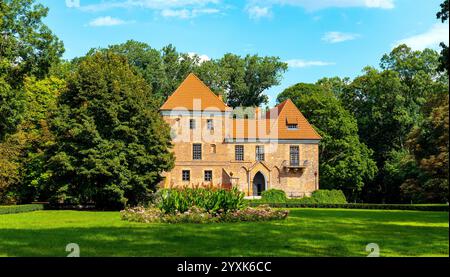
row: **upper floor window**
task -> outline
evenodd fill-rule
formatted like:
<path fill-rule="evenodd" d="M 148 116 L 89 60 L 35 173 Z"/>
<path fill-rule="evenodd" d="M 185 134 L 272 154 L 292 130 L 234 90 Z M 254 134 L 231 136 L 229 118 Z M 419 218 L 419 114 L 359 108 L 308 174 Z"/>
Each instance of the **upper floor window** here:
<path fill-rule="evenodd" d="M 214 130 L 214 128 L 213 119 L 207 119 L 207 129 L 210 130 Z"/>
<path fill-rule="evenodd" d="M 202 158 L 202 145 L 200 144 L 193 144 L 193 160 L 201 160 Z"/>
<path fill-rule="evenodd" d="M 299 164 L 299 146 L 290 146 L 290 165 L 293 166 L 298 166 Z"/>
<path fill-rule="evenodd" d="M 264 161 L 265 156 L 264 153 L 264 146 L 263 146 L 259 145 L 261 146 L 256 146 L 256 161 Z"/>
<path fill-rule="evenodd" d="M 295 130 L 298 129 L 298 124 L 294 123 L 296 124 L 287 124 L 287 129 L 291 130 Z"/>
<path fill-rule="evenodd" d="M 195 119 L 190 119 L 189 124 L 190 129 L 195 129 L 196 127 L 196 123 Z"/>
<path fill-rule="evenodd" d="M 182 181 L 190 181 L 190 170 L 183 170 L 182 173 Z"/>
<path fill-rule="evenodd" d="M 210 145 L 211 147 L 211 153 L 215 154 L 216 152 L 216 144 L 212 144 Z"/>
<path fill-rule="evenodd" d="M 243 161 L 244 159 L 244 146 L 242 145 L 235 145 L 235 160 L 238 161 Z"/>
<path fill-rule="evenodd" d="M 205 170 L 204 173 L 204 181 L 210 182 L 211 180 L 212 182 L 212 171 L 210 170 Z"/>

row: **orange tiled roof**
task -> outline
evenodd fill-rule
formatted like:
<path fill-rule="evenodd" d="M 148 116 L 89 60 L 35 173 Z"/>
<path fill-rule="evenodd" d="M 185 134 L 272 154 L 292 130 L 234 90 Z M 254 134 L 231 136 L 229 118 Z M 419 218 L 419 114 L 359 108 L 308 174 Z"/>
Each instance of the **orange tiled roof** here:
<path fill-rule="evenodd" d="M 289 99 L 266 112 L 266 116 L 257 116 L 253 119 L 232 119 L 230 128 L 227 128 L 227 138 L 237 139 L 321 139 L 320 135 L 313 128 L 291 100 Z M 221 111 L 226 111 L 231 109 L 217 96 L 195 75 L 191 73 L 188 76 L 162 106 L 159 110 L 170 110 L 183 109 L 191 111 L 197 110 L 203 111 L 209 108 Z M 298 129 L 288 129 L 286 124 L 297 124 Z M 194 100 L 202 102 L 198 107 L 194 107 Z M 271 113 L 274 118 L 270 117 Z"/>
<path fill-rule="evenodd" d="M 194 74 L 190 73 L 187 77 L 173 93 L 161 107 L 160 110 L 168 110 L 185 109 L 190 111 L 199 110 L 213 109 L 221 111 L 226 111 L 229 107 L 216 95 Z"/>
<path fill-rule="evenodd" d="M 289 99 L 267 112 L 265 117 L 253 119 L 235 119 L 232 121 L 233 127 L 229 136 L 234 139 L 252 139 L 256 138 L 261 139 L 321 139 L 321 137 L 313 128 L 291 100 Z M 287 123 L 293 124 L 297 124 L 298 128 L 293 130 L 287 128 Z M 270 117 L 272 110 L 272 114 L 273 118 Z"/>

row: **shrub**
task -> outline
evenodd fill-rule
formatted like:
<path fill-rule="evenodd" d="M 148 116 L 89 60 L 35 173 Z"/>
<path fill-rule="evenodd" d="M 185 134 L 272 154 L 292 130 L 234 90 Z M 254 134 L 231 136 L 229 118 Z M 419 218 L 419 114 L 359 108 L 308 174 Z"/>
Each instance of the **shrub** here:
<path fill-rule="evenodd" d="M 273 209 L 267 205 L 263 205 L 255 208 L 249 207 L 239 210 L 217 213 L 211 213 L 202 208 L 196 207 L 191 207 L 184 212 L 166 213 L 155 207 L 144 208 L 142 207 L 128 208 L 120 212 L 122 220 L 145 223 L 196 223 L 200 224 L 209 223 L 227 222 L 256 221 L 281 220 L 287 218 L 289 211 Z"/>
<path fill-rule="evenodd" d="M 155 205 L 163 212 L 169 214 L 183 213 L 187 211 L 192 207 L 197 207 L 205 210 L 209 213 L 216 214 L 214 213 L 233 211 L 244 208 L 246 205 L 244 198 L 244 193 L 240 192 L 236 187 L 229 190 L 225 189 L 211 187 L 195 188 L 184 188 L 161 189 L 155 198 Z"/>
<path fill-rule="evenodd" d="M 266 203 L 289 203 L 293 202 L 301 204 L 343 204 L 347 203 L 345 196 L 341 190 L 318 190 L 312 193 L 311 197 L 295 198 L 291 199 L 287 199 L 284 193 L 284 198 L 280 195 L 282 195 L 279 190 L 268 190 L 269 197 L 263 197 L 259 200 L 252 200 L 251 203 L 257 203 L 261 204 Z"/>
<path fill-rule="evenodd" d="M 341 190 L 317 190 L 312 193 L 312 198 L 316 200 L 315 201 L 316 203 L 325 204 L 343 204 L 347 203 L 346 197 L 345 196 Z"/>
<path fill-rule="evenodd" d="M 449 211 L 449 205 L 445 204 L 428 204 L 430 205 L 422 204 L 417 205 L 403 204 L 379 204 L 359 203 L 337 204 L 328 204 L 310 203 L 306 203 L 299 201 L 304 199 L 298 199 L 298 200 L 285 202 L 283 203 L 264 203 L 257 201 L 251 201 L 250 206 L 257 207 L 263 205 L 268 205 L 275 208 L 330 208 L 353 209 L 365 209 L 388 210 L 405 210 L 428 211 Z"/>
<path fill-rule="evenodd" d="M 261 194 L 261 199 L 262 201 L 271 202 L 285 202 L 287 199 L 286 193 L 284 191 L 275 189 L 269 189 L 271 190 L 263 191 Z"/>
<path fill-rule="evenodd" d="M 25 205 L 18 205 L 4 206 L 0 206 L 0 214 L 10 214 L 28 212 L 42 210 L 44 209 L 44 205 L 42 204 L 27 204 Z"/>

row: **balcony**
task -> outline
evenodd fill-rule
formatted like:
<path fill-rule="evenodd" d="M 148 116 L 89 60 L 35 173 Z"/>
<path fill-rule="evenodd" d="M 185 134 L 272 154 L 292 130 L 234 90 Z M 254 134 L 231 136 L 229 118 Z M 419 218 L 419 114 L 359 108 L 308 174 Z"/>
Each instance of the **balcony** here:
<path fill-rule="evenodd" d="M 299 163 L 291 163 L 290 161 L 286 160 L 285 159 L 282 163 L 282 167 L 287 171 L 299 171 L 304 169 L 310 165 L 310 161 L 308 160 L 301 160 L 297 162 Z"/>

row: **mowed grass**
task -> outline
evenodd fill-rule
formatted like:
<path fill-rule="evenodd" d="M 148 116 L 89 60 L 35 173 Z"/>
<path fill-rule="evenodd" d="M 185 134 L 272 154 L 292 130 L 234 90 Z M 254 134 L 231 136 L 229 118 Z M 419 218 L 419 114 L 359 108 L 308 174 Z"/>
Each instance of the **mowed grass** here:
<path fill-rule="evenodd" d="M 447 212 L 395 211 L 328 209 L 292 209 L 288 219 L 283 221 L 243 223 L 207 224 L 147 224 L 122 221 L 118 212 L 45 211 L 6 215 L 0 215 L 0 256 L 66 256 L 65 248 L 68 243 L 79 243 L 81 256 L 365 256 L 369 253 L 365 250 L 367 243 L 378 243 L 381 256 L 449 256 L 449 218 Z"/>

